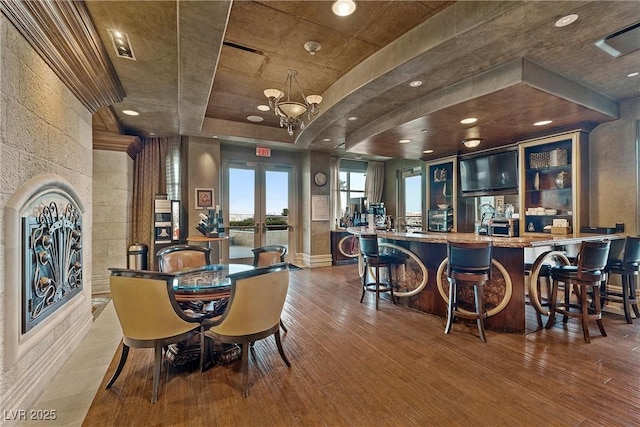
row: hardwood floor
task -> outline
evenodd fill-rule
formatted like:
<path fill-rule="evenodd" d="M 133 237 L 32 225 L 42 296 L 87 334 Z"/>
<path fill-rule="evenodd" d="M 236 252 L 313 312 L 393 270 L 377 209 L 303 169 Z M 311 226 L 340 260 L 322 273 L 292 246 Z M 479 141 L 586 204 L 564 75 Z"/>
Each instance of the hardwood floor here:
<path fill-rule="evenodd" d="M 560 323 L 550 330 L 540 330 L 524 335 L 487 330 L 487 344 L 479 341 L 475 324 L 455 323 L 450 335 L 443 334 L 445 319 L 393 305 L 383 300 L 376 312 L 372 295 L 366 295 L 363 304 L 359 303 L 361 291 L 355 265 L 293 271 L 283 319 L 289 330 L 282 341 L 292 366 L 289 370 L 279 357 L 274 340 L 270 338 L 255 343 L 255 356 L 249 362 L 250 395 L 242 399 L 239 363 L 215 366 L 204 373 L 163 370 L 158 403 L 150 404 L 152 381 L 153 350 L 133 349 L 123 373 L 110 390 L 103 390 L 115 367 L 120 351 L 116 355 L 85 419 L 83 426 L 175 425 L 198 426 L 341 426 L 507 425 L 566 426 L 588 425 L 625 426 L 640 425 L 640 320 L 629 326 L 623 316 L 605 315 L 604 323 L 609 337 L 600 336 L 594 323 L 591 344 L 585 344 L 578 324 L 571 319 L 567 328 Z M 535 316 L 529 315 L 528 322 L 535 326 Z"/>

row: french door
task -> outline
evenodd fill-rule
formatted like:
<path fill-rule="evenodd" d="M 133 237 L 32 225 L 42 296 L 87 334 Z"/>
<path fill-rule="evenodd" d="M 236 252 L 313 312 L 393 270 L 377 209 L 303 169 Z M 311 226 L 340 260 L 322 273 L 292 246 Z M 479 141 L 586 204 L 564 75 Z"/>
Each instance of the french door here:
<path fill-rule="evenodd" d="M 281 245 L 287 247 L 287 261 L 292 260 L 295 253 L 295 218 L 294 211 L 296 204 L 292 197 L 295 193 L 293 175 L 295 167 L 288 165 L 275 165 L 264 163 L 227 161 L 224 170 L 224 201 L 225 217 L 229 238 L 229 261 L 237 263 L 250 263 L 253 258 L 252 248 L 268 245 Z"/>

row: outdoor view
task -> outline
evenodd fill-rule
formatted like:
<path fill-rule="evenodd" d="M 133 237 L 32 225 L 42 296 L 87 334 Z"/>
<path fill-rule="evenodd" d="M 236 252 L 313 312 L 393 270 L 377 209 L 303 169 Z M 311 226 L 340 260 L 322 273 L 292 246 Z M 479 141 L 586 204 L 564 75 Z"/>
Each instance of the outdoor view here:
<path fill-rule="evenodd" d="M 259 195 L 258 200 L 264 197 L 265 212 L 263 213 L 256 209 L 256 190 L 255 181 L 256 173 L 255 169 L 229 168 L 229 216 L 230 258 L 247 258 L 252 257 L 251 249 L 262 244 L 260 240 L 255 240 L 257 230 L 253 227 L 263 222 L 267 227 L 264 245 L 271 245 L 275 244 L 287 246 L 288 240 L 288 232 L 287 228 L 289 199 L 288 188 L 289 171 L 265 171 L 264 195 Z"/>

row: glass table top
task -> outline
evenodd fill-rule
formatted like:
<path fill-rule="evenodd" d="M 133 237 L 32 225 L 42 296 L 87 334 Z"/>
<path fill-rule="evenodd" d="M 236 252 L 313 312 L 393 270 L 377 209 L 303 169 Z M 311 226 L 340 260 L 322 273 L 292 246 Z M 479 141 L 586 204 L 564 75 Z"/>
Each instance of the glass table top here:
<path fill-rule="evenodd" d="M 252 270 L 254 267 L 250 265 L 240 264 L 213 264 L 195 269 L 180 272 L 175 275 L 174 290 L 178 293 L 189 293 L 210 292 L 214 290 L 222 290 L 230 286 L 230 282 L 229 275 L 245 271 Z"/>

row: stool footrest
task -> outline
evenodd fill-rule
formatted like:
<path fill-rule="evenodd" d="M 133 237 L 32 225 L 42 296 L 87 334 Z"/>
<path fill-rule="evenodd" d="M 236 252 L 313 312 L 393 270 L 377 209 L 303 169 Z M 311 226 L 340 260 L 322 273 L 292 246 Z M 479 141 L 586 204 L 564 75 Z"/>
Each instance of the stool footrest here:
<path fill-rule="evenodd" d="M 367 283 L 364 287 L 366 291 L 375 292 L 390 292 L 392 288 L 393 287 L 389 285 L 384 283 L 377 284 L 375 283 Z"/>

